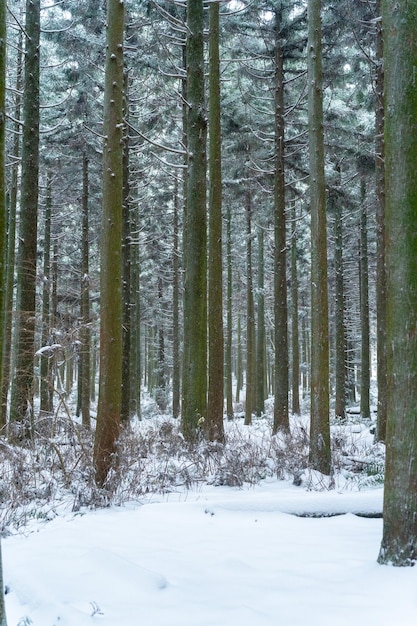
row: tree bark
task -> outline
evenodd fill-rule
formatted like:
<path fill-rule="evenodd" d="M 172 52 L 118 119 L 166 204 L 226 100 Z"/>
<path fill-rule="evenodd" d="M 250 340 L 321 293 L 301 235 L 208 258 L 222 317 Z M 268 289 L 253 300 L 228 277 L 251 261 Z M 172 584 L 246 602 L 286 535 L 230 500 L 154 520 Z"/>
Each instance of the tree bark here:
<path fill-rule="evenodd" d="M 274 340 L 275 344 L 274 407 L 274 415 L 273 432 L 289 429 L 289 418 L 288 395 L 289 386 L 288 325 L 287 292 L 286 259 L 285 170 L 284 160 L 285 144 L 283 52 L 280 33 L 281 21 L 278 11 L 276 11 L 275 56 L 275 156 L 274 191 L 274 317 L 275 327 Z"/>
<path fill-rule="evenodd" d="M 415 69 L 417 65 L 417 4 L 402 0 L 393 3 L 388 0 L 382 1 L 384 40 L 385 96 L 385 132 L 387 300 L 387 401 L 386 466 L 384 492 L 383 535 L 378 562 L 400 566 L 413 565 L 417 559 L 417 358 L 417 334 L 416 330 L 417 308 L 417 178 L 415 174 L 417 166 L 417 92 L 415 86 Z"/>
<path fill-rule="evenodd" d="M 124 27 L 124 4 L 117 0 L 107 0 L 107 46 L 105 80 L 104 107 L 103 197 L 102 206 L 100 305 L 100 356 L 99 393 L 94 453 L 95 478 L 98 485 L 103 486 L 110 470 L 117 465 L 116 446 L 120 428 L 122 371 L 122 223 L 123 201 L 123 45 Z"/>
<path fill-rule="evenodd" d="M 329 344 L 328 311 L 327 243 L 326 230 L 326 199 L 324 163 L 322 68 L 321 21 L 321 0 L 308 0 L 308 105 L 311 215 L 311 412 L 310 435 L 310 463 L 313 468 L 327 475 L 331 472 L 329 408 Z"/>
<path fill-rule="evenodd" d="M 184 225 L 184 330 L 182 404 L 182 428 L 185 439 L 194 440 L 206 416 L 207 404 L 207 266 L 206 169 L 206 147 L 207 125 L 205 106 L 204 47 L 204 21 L 202 0 L 190 0 L 187 4 L 187 30 L 186 53 L 187 79 L 187 141 L 188 157 L 186 207 Z"/>
<path fill-rule="evenodd" d="M 28 437 L 33 426 L 34 358 L 36 279 L 39 167 L 39 87 L 40 65 L 40 0 L 27 0 L 25 28 L 26 37 L 24 71 L 23 112 L 23 128 L 21 174 L 21 196 L 18 257 L 17 262 L 17 287 L 16 306 L 17 314 L 15 334 L 15 372 L 12 385 L 10 409 L 10 437 L 20 439 Z"/>
<path fill-rule="evenodd" d="M 223 324 L 223 289 L 222 266 L 222 182 L 221 159 L 220 89 L 219 28 L 219 2 L 212 2 L 209 6 L 209 241 L 208 264 L 208 384 L 207 417 L 205 424 L 206 437 L 211 441 L 224 441 L 224 427 L 223 423 L 224 401 L 224 347 Z"/>

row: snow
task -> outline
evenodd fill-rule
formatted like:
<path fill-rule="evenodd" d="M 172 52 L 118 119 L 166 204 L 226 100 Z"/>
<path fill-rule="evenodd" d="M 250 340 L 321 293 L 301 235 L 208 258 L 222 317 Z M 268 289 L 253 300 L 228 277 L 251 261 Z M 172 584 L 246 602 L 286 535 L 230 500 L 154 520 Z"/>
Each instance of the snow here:
<path fill-rule="evenodd" d="M 296 487 L 289 482 L 268 478 L 255 487 L 234 488 L 205 485 L 196 489 L 157 496 L 151 495 L 141 503 L 128 502 L 123 506 L 76 513 L 64 512 L 48 523 L 32 520 L 22 533 L 4 538 L 2 544 L 8 626 L 82 626 L 96 623 L 105 626 L 230 626 L 308 626 L 417 626 L 417 568 L 400 568 L 378 565 L 376 561 L 382 534 L 382 519 L 358 517 L 353 512 L 374 513 L 382 509 L 382 489 L 308 491 L 304 486 Z M 344 514 L 331 517 L 316 518 L 293 515 L 336 512 Z"/>

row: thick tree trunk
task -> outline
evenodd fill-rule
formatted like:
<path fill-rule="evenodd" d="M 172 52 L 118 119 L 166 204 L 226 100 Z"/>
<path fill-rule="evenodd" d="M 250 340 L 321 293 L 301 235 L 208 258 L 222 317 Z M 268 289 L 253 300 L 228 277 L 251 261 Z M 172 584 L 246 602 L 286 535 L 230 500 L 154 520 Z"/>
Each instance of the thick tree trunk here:
<path fill-rule="evenodd" d="M 17 263 L 17 288 L 16 305 L 17 315 L 15 333 L 15 374 L 13 378 L 10 408 L 10 437 L 19 439 L 27 437 L 33 424 L 34 360 L 35 316 L 37 243 L 39 150 L 39 108 L 40 42 L 40 0 L 27 0 L 25 30 L 26 35 L 23 104 L 23 128 L 21 174 L 21 197 L 18 258 Z"/>
<path fill-rule="evenodd" d="M 378 562 L 401 566 L 414 564 L 417 559 L 417 432 L 417 334 L 416 330 L 417 308 L 417 120 L 417 91 L 415 87 L 415 69 L 417 65 L 417 4 L 402 0 L 393 3 L 389 0 L 383 0 L 385 91 L 386 238 L 387 280 L 387 399 L 386 467 L 384 493 L 383 535 Z"/>
<path fill-rule="evenodd" d="M 219 29 L 219 2 L 212 2 L 209 6 L 209 241 L 208 264 L 208 387 L 207 416 L 205 424 L 205 430 L 207 438 L 212 441 L 224 441 L 224 434 L 223 416 L 224 408 L 224 348 L 223 325 L 223 290 L 222 267 L 222 183 L 221 160 L 220 90 Z"/>
<path fill-rule="evenodd" d="M 309 133 L 310 181 L 311 221 L 311 413 L 310 436 L 310 463 L 313 468 L 329 475 L 331 469 L 329 406 L 329 353 L 327 257 L 326 216 L 326 199 L 324 163 L 323 112 L 322 77 L 321 24 L 321 0 L 308 0 L 308 105 Z"/>
<path fill-rule="evenodd" d="M 204 47 L 204 20 L 202 0 L 190 0 L 187 4 L 187 31 L 186 54 L 187 78 L 187 139 L 188 159 L 186 205 L 184 225 L 184 331 L 182 405 L 182 430 L 186 439 L 195 439 L 198 431 L 206 416 L 207 402 L 207 291 L 206 172 L 206 147 L 207 125 L 205 106 Z"/>
<path fill-rule="evenodd" d="M 104 130 L 102 224 L 101 240 L 100 323 L 100 356 L 99 393 L 94 453 L 95 476 L 97 484 L 101 486 L 105 483 L 108 473 L 116 463 L 116 445 L 120 428 L 122 371 L 122 227 L 123 193 L 123 49 L 124 23 L 124 4 L 116 0 L 107 0 L 107 44 L 104 105 Z"/>

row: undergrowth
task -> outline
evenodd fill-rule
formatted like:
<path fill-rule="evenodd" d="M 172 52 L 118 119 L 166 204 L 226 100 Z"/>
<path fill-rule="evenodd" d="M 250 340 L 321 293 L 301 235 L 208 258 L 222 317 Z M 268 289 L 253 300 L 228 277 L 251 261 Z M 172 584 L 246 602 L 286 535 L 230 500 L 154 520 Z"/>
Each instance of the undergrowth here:
<path fill-rule="evenodd" d="M 319 476 L 309 468 L 308 457 L 309 436 L 306 421 L 300 418 L 292 421 L 291 432 L 271 435 L 271 417 L 265 416 L 254 420 L 250 427 L 244 426 L 242 418 L 226 423 L 226 443 L 209 442 L 203 439 L 193 443 L 187 442 L 181 434 L 179 422 L 164 415 L 134 423 L 122 431 L 117 448 L 117 469 L 110 474 L 104 487 L 99 489 L 95 484 L 92 461 L 93 433 L 71 419 L 67 414 L 62 417 L 44 418 L 36 422 L 36 432 L 33 439 L 20 446 L 12 445 L 4 438 L 0 438 L 0 529 L 3 534 L 26 525 L 32 519 L 48 520 L 58 515 L 61 507 L 80 513 L 85 509 L 122 504 L 132 500 L 139 501 L 151 494 L 164 494 L 174 491 L 197 489 L 203 484 L 240 488 L 258 484 L 265 479 L 289 480 L 295 485 L 310 489 L 322 489 L 336 486 L 362 488 L 380 484 L 383 476 L 384 457 L 382 448 L 372 444 L 367 425 L 353 430 L 346 425 L 332 426 L 332 450 L 334 474 L 331 478 Z"/>

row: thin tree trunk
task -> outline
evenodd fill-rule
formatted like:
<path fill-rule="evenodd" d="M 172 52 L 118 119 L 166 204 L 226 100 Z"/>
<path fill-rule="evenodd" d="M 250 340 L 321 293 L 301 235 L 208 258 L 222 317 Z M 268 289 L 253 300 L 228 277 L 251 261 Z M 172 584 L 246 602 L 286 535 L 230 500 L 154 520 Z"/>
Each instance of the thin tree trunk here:
<path fill-rule="evenodd" d="M 264 235 L 262 227 L 259 227 L 258 234 L 258 280 L 257 303 L 257 327 L 256 356 L 256 378 L 255 382 L 256 388 L 256 404 L 255 408 L 257 416 L 262 416 L 265 412 L 265 353 L 266 349 L 265 338 L 265 307 L 264 284 Z"/>
<path fill-rule="evenodd" d="M 299 321 L 298 292 L 299 286 L 298 281 L 297 258 L 297 240 L 296 213 L 295 202 L 292 209 L 292 219 L 291 256 L 291 308 L 292 350 L 292 413 L 296 415 L 300 415 L 300 400 L 299 396 L 300 376 L 300 356 L 299 333 Z"/>
<path fill-rule="evenodd" d="M 366 419 L 370 417 L 370 333 L 369 320 L 368 273 L 368 254 L 367 231 L 366 194 L 366 185 L 363 179 L 361 181 L 361 212 L 360 235 L 360 270 L 359 274 L 360 288 L 360 307 L 361 329 L 361 381 L 360 412 L 362 417 Z"/>
<path fill-rule="evenodd" d="M 23 87 L 22 81 L 23 75 L 22 49 L 23 45 L 23 33 L 21 32 L 19 37 L 18 52 L 16 75 L 16 87 L 13 132 L 13 163 L 11 177 L 10 199 L 8 209 L 7 252 L 7 291 L 5 307 L 5 335 L 3 353 L 2 409 L 1 420 L 1 425 L 4 426 L 7 420 L 7 404 L 10 381 L 11 363 L 12 329 L 12 318 L 14 283 L 16 228 L 16 215 L 18 191 L 19 162 L 20 150 L 20 131 L 21 105 L 22 101 L 21 94 Z"/>
<path fill-rule="evenodd" d="M 173 237 L 173 307 L 173 355 L 172 378 L 172 410 L 174 418 L 178 418 L 180 413 L 180 336 L 179 313 L 180 274 L 179 265 L 179 204 L 178 181 L 176 177 L 175 181 L 174 198 Z"/>
<path fill-rule="evenodd" d="M 43 252 L 44 256 L 43 273 L 42 310 L 42 322 L 41 343 L 43 347 L 51 343 L 50 304 L 51 282 L 51 230 L 52 208 L 52 184 L 50 171 L 47 175 L 47 184 L 45 214 L 44 235 L 44 248 Z M 51 355 L 46 354 L 40 357 L 40 412 L 49 413 L 53 411 L 53 388 L 51 376 Z"/>
<path fill-rule="evenodd" d="M 232 318 L 232 258 L 231 225 L 231 214 L 230 203 L 227 203 L 226 218 L 226 245 L 227 267 L 227 332 L 225 357 L 226 379 L 226 410 L 228 420 L 232 420 L 234 416 L 233 403 L 232 366 L 232 337 L 233 333 Z"/>
<path fill-rule="evenodd" d="M 246 194 L 246 222 L 247 228 L 246 235 L 247 239 L 246 248 L 247 297 L 246 336 L 246 385 L 245 408 L 245 425 L 250 425 L 252 421 L 252 414 L 255 403 L 255 358 L 256 354 L 255 337 L 255 318 L 253 288 L 252 251 L 252 202 L 249 190 Z"/>
<path fill-rule="evenodd" d="M 81 371 L 79 371 L 80 383 L 80 404 L 82 419 L 82 423 L 86 428 L 90 428 L 90 404 L 91 382 L 91 335 L 90 326 L 91 322 L 90 311 L 90 286 L 89 263 L 89 248 L 90 244 L 89 229 L 89 161 L 86 152 L 83 153 L 83 184 L 82 207 L 82 242 L 81 295 L 81 346 L 80 357 Z"/>
<path fill-rule="evenodd" d="M 275 351 L 275 392 L 273 433 L 289 429 L 289 411 L 288 402 L 289 380 L 288 333 L 287 288 L 286 265 L 286 236 L 284 152 L 285 148 L 284 97 L 284 84 L 283 51 L 281 41 L 281 16 L 276 10 L 275 39 L 275 169 L 274 192 L 274 313 L 275 331 L 274 335 Z"/>

